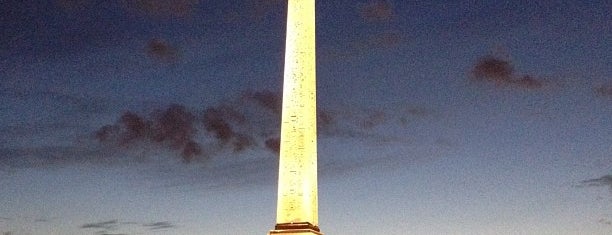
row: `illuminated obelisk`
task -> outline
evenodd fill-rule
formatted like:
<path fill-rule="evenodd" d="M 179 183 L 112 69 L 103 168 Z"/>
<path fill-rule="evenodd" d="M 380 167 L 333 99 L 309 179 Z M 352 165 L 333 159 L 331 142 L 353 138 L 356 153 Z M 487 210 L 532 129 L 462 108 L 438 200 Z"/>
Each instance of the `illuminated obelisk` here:
<path fill-rule="evenodd" d="M 288 0 L 284 77 L 282 103 L 282 115 L 279 164 L 278 193 L 276 227 L 268 233 L 276 235 L 289 234 L 294 235 L 321 234 L 318 225 L 317 167 L 316 96 L 316 62 L 315 39 L 315 0 Z"/>

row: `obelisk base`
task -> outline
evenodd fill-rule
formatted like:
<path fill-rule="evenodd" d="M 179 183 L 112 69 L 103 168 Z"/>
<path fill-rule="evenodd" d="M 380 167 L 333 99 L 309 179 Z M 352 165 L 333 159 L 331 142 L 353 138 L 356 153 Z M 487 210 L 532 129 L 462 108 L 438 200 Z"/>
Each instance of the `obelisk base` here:
<path fill-rule="evenodd" d="M 291 235 L 322 235 L 324 234 L 320 232 L 318 227 L 306 222 L 307 223 L 294 223 L 278 224 L 276 225 L 274 230 L 272 230 L 267 234 L 270 235 L 286 235 L 284 234 Z"/>
<path fill-rule="evenodd" d="M 324 234 L 310 229 L 298 229 L 296 230 L 272 230 L 267 234 L 272 235 L 316 235 L 322 235 Z"/>

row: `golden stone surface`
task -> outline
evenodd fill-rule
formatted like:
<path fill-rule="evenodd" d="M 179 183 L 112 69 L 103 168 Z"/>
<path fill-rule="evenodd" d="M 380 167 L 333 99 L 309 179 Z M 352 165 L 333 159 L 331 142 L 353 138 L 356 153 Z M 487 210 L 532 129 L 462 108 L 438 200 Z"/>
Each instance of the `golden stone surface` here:
<path fill-rule="evenodd" d="M 316 94 L 316 61 L 315 38 L 315 0 L 288 0 L 288 7 L 283 94 L 279 172 L 277 212 L 277 225 L 294 223 L 301 224 L 309 224 L 315 227 L 318 226 L 317 169 Z M 310 229 L 279 229 L 270 231 L 270 234 L 321 234 L 320 232 Z"/>

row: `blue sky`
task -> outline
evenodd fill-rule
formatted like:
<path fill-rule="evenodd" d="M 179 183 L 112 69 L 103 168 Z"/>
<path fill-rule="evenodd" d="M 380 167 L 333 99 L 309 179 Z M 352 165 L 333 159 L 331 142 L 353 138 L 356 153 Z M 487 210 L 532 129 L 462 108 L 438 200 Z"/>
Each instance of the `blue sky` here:
<path fill-rule="evenodd" d="M 410 2 L 387 0 L 317 1 L 317 66 L 319 117 L 320 228 L 327 234 L 609 234 L 612 230 L 612 110 L 611 5 L 604 1 L 549 1 L 536 3 L 453 1 Z M 274 224 L 280 96 L 282 81 L 286 1 L 278 0 L 248 0 L 235 3 L 214 0 L 126 1 L 60 0 L 43 3 L 36 1 L 6 1 L 1 3 L 0 95 L 0 233 L 14 234 L 265 234 Z"/>

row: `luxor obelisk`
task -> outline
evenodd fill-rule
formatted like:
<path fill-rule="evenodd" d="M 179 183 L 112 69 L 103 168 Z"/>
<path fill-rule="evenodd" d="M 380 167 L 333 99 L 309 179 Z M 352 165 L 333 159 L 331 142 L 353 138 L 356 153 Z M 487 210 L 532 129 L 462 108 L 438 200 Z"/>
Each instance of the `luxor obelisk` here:
<path fill-rule="evenodd" d="M 317 165 L 316 98 L 316 62 L 315 39 L 315 0 L 288 0 L 284 77 L 283 86 L 279 169 L 276 227 L 268 233 L 272 235 L 280 235 L 284 234 L 303 235 L 322 234 L 318 227 Z"/>

